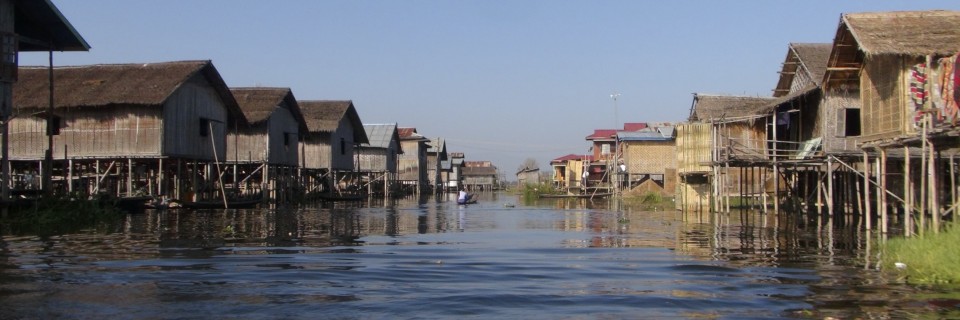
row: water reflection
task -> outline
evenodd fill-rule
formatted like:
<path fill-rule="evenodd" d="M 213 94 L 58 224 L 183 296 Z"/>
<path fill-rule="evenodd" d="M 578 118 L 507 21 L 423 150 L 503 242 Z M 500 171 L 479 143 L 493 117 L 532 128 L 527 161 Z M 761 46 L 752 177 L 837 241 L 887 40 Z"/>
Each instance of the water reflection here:
<path fill-rule="evenodd" d="M 643 210 L 606 199 L 531 199 L 495 193 L 481 193 L 478 204 L 458 207 L 449 196 L 366 202 L 319 203 L 296 208 L 150 211 L 129 215 L 111 234 L 81 233 L 47 239 L 3 236 L 0 245 L 0 316 L 18 318 L 82 317 L 196 317 L 201 309 L 209 316 L 245 318 L 299 316 L 321 310 L 332 317 L 452 317 L 467 314 L 486 317 L 651 317 L 738 317 L 776 318 L 797 316 L 888 317 L 916 311 L 908 298 L 919 291 L 875 273 L 876 256 L 869 253 L 872 239 L 856 232 L 856 221 L 748 211 L 714 214 Z M 101 301 L 123 301 L 122 306 Z"/>

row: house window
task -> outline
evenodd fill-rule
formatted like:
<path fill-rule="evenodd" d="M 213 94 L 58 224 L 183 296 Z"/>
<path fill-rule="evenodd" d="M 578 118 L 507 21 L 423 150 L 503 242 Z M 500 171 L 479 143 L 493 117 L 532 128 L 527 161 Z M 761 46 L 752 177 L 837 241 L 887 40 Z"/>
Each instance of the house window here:
<path fill-rule="evenodd" d="M 602 144 L 601 147 L 601 154 L 606 155 L 611 153 L 610 149 L 611 149 L 609 144 Z"/>
<path fill-rule="evenodd" d="M 199 125 L 199 135 L 202 137 L 208 137 L 211 129 L 210 123 L 210 119 L 204 118 L 200 118 Z"/>
<path fill-rule="evenodd" d="M 340 141 L 340 151 L 341 155 L 345 155 L 346 153 L 346 143 L 344 138 L 341 138 Z"/>
<path fill-rule="evenodd" d="M 292 133 L 284 133 L 283 138 L 283 144 L 285 147 L 289 147 Z"/>
<path fill-rule="evenodd" d="M 845 115 L 844 130 L 844 136 L 850 137 L 855 136 L 861 136 L 860 108 L 849 108 L 844 110 Z"/>

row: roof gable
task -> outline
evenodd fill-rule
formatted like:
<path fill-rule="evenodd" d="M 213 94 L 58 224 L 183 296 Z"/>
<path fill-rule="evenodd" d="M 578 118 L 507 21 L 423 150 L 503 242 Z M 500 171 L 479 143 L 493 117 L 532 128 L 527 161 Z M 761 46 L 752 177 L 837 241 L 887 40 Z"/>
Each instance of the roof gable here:
<path fill-rule="evenodd" d="M 716 95 L 694 94 L 694 104 L 688 121 L 707 121 L 734 118 L 754 115 L 758 112 L 764 109 L 765 106 L 774 101 L 774 98 Z"/>
<path fill-rule="evenodd" d="M 364 124 L 364 130 L 366 131 L 369 141 L 368 146 L 378 148 L 389 148 L 392 142 L 396 142 L 398 148 L 397 153 L 403 153 L 400 149 L 400 140 L 396 124 Z"/>
<path fill-rule="evenodd" d="M 354 129 L 353 137 L 355 142 L 360 143 L 367 143 L 369 142 L 358 114 L 351 100 L 303 100 L 298 102 L 304 117 L 307 127 L 310 132 L 318 132 L 331 133 L 337 130 L 341 120 L 345 119 L 351 123 Z"/>
<path fill-rule="evenodd" d="M 291 89 L 287 88 L 254 87 L 256 88 L 232 88 L 230 89 L 247 121 L 252 124 L 262 122 L 268 120 L 278 106 L 285 105 L 289 111 L 295 118 L 301 131 L 306 131 L 306 124 L 297 102 L 292 93 Z"/>
<path fill-rule="evenodd" d="M 833 45 L 829 43 L 790 43 L 788 47 L 788 51 L 780 73 L 779 81 L 774 91 L 773 97 L 781 97 L 791 93 L 792 84 L 798 73 L 805 73 L 808 78 L 812 80 L 814 85 L 820 85 L 826 71 L 827 62 Z"/>

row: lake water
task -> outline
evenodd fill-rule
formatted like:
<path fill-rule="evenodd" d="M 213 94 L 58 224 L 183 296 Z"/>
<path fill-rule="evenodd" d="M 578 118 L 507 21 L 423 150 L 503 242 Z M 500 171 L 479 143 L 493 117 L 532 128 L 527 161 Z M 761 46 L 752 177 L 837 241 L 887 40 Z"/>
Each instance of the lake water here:
<path fill-rule="evenodd" d="M 48 239 L 4 236 L 0 242 L 0 319 L 98 318 L 103 319 L 269 318 L 304 319 L 506 318 L 541 319 L 702 318 L 740 319 L 755 318 L 909 318 L 923 312 L 940 312 L 916 297 L 924 292 L 875 271 L 876 256 L 868 253 L 876 243 L 847 227 L 829 228 L 830 221 L 785 218 L 774 214 L 748 213 L 686 216 L 674 210 L 639 211 L 608 200 L 525 200 L 513 195 L 485 193 L 478 204 L 458 207 L 453 198 L 406 199 L 394 202 L 318 204 L 296 209 L 257 210 L 159 211 L 131 214 L 112 232 L 71 234 Z"/>

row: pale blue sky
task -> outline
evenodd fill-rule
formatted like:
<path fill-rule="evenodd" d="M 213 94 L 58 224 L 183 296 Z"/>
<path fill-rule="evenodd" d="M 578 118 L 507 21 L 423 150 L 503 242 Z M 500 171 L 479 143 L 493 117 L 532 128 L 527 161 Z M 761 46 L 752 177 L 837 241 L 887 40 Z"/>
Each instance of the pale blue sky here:
<path fill-rule="evenodd" d="M 273 1 L 231 0 L 52 0 L 93 48 L 88 52 L 55 54 L 54 65 L 156 62 L 182 60 L 212 60 L 228 85 L 290 87 L 298 99 L 352 99 L 364 123 L 396 123 L 404 127 L 415 126 L 422 135 L 447 138 L 449 151 L 466 153 L 467 160 L 492 160 L 511 180 L 514 171 L 527 158 L 535 158 L 542 168 L 548 168 L 551 159 L 571 153 L 587 154 L 586 137 L 596 129 L 614 128 L 615 122 L 683 121 L 688 114 L 694 92 L 762 96 L 770 96 L 790 42 L 832 42 L 842 12 L 943 9 L 958 10 L 956 1 L 769 1 L 588 1 L 468 0 L 446 1 L 281 0 Z M 45 65 L 48 57 L 43 53 L 22 53 L 20 65 Z M 620 93 L 615 117 L 612 92 Z"/>

